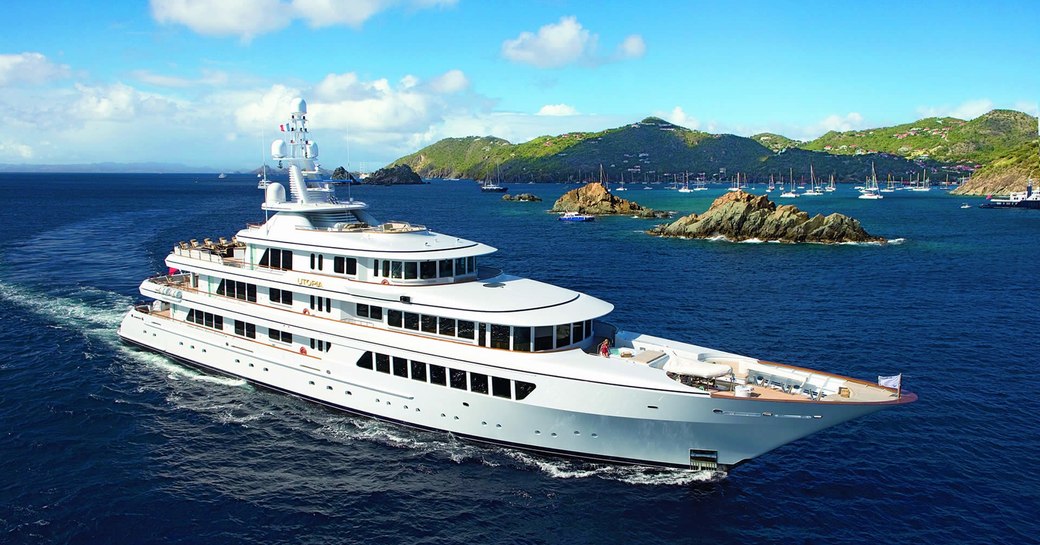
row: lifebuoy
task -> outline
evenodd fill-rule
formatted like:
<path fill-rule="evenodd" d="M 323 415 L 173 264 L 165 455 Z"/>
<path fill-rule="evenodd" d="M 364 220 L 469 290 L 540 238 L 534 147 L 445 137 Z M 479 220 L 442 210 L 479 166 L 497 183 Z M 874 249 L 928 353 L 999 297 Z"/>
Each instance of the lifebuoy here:
<path fill-rule="evenodd" d="M 381 282 L 381 284 L 385 285 L 389 285 L 390 283 L 387 279 L 383 279 Z"/>
<path fill-rule="evenodd" d="M 308 315 L 310 314 L 309 309 L 306 308 L 302 310 L 304 315 Z"/>
<path fill-rule="evenodd" d="M 300 349 L 299 351 L 301 355 L 307 355 L 307 351 L 305 347 L 300 347 Z"/>

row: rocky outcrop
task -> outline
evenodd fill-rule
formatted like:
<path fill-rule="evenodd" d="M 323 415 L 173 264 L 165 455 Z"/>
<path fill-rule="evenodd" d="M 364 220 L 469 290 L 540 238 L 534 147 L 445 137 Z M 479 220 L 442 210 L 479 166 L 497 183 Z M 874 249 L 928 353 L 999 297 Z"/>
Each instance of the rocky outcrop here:
<path fill-rule="evenodd" d="M 837 213 L 826 216 L 819 214 L 812 217 L 792 205 L 777 205 L 764 196 L 738 191 L 728 193 L 715 200 L 707 211 L 701 215 L 691 214 L 671 223 L 660 225 L 648 231 L 648 234 L 667 237 L 700 238 L 723 237 L 732 241 L 755 239 L 765 241 L 833 243 L 850 242 L 885 242 L 884 238 L 872 236 L 863 229 L 857 220 Z"/>
<path fill-rule="evenodd" d="M 514 196 L 507 194 L 503 195 L 502 200 L 506 201 L 521 202 L 540 202 L 543 200 L 537 196 L 530 193 L 521 193 Z"/>
<path fill-rule="evenodd" d="M 374 185 L 396 185 L 419 184 L 425 183 L 420 176 L 413 171 L 411 167 L 405 164 L 400 164 L 380 169 L 365 178 L 364 183 Z"/>
<path fill-rule="evenodd" d="M 602 215 L 635 215 L 640 217 L 653 218 L 669 217 L 667 212 L 659 212 L 643 207 L 637 203 L 612 195 L 601 183 L 591 182 L 582 187 L 569 191 L 558 199 L 550 211 L 559 213 L 572 211 L 585 214 Z"/>

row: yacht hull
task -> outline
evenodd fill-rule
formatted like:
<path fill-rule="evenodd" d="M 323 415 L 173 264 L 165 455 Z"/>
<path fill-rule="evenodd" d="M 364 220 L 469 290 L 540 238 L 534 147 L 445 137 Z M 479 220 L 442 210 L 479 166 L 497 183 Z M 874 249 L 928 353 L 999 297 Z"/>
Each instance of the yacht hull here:
<path fill-rule="evenodd" d="M 208 371 L 241 378 L 259 386 L 297 396 L 334 409 L 425 430 L 445 432 L 468 440 L 554 455 L 603 462 L 681 468 L 732 467 L 816 431 L 916 398 L 911 394 L 898 401 L 879 403 L 841 403 L 776 401 L 719 397 L 701 393 L 636 387 L 512 371 L 496 366 L 494 361 L 478 362 L 436 357 L 432 354 L 359 341 L 338 346 L 334 357 L 319 357 L 293 352 L 131 309 L 121 324 L 118 335 L 126 343 Z M 430 363 L 535 382 L 538 389 L 524 400 L 506 399 L 432 384 L 357 367 L 357 357 L 369 350 L 388 352 L 393 356 L 423 359 Z"/>

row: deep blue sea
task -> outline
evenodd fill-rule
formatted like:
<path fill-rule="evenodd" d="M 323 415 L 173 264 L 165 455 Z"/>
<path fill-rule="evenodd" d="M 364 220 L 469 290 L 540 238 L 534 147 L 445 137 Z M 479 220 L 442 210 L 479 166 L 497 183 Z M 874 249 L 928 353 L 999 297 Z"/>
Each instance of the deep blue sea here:
<path fill-rule="evenodd" d="M 791 202 L 810 212 L 841 212 L 860 219 L 869 232 L 902 241 L 884 246 L 745 244 L 652 238 L 642 233 L 652 222 L 623 217 L 566 225 L 545 212 L 568 185 L 515 186 L 543 197 L 543 203 L 508 203 L 463 181 L 399 187 L 352 187 L 381 219 L 404 219 L 499 248 L 483 263 L 588 293 L 616 304 L 610 320 L 625 328 L 867 379 L 899 372 L 920 401 L 857 420 L 797 441 L 723 475 L 588 465 L 458 442 L 448 435 L 419 432 L 344 414 L 227 378 L 210 376 L 119 344 L 115 329 L 143 279 L 165 269 L 164 257 L 178 240 L 232 235 L 247 223 L 264 219 L 252 176 L 0 174 L 0 544 L 625 543 L 785 543 L 1035 543 L 1040 533 L 1040 211 L 960 209 L 980 201 L 939 192 L 886 194 L 884 201 L 859 201 L 852 189 Z M 702 212 L 724 188 L 684 195 L 658 188 L 619 194 L 654 208 Z"/>

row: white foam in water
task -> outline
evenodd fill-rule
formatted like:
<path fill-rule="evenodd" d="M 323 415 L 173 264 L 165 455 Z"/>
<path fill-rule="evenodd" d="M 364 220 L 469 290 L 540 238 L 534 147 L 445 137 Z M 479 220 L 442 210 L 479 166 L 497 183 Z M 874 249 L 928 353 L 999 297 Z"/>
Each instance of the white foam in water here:
<path fill-rule="evenodd" d="M 564 479 L 599 478 L 637 485 L 685 485 L 697 482 L 713 482 L 725 478 L 727 473 L 702 470 L 691 470 L 656 468 L 643 466 L 626 466 L 578 463 L 560 459 L 544 458 L 519 451 L 509 450 L 507 455 L 526 466 L 534 468 L 553 478 Z"/>

